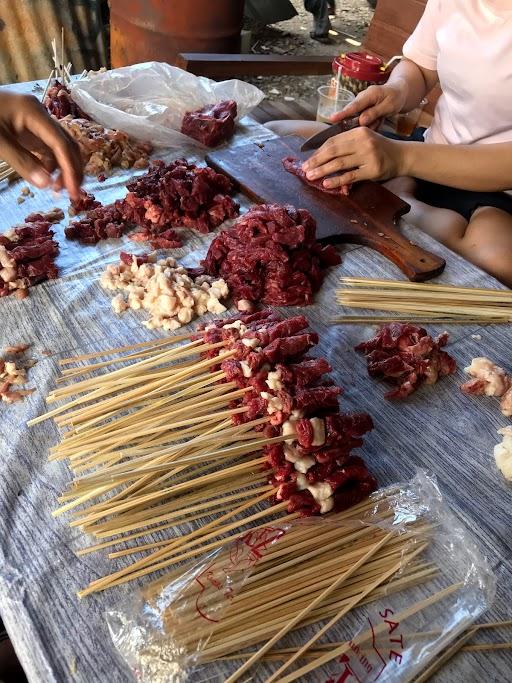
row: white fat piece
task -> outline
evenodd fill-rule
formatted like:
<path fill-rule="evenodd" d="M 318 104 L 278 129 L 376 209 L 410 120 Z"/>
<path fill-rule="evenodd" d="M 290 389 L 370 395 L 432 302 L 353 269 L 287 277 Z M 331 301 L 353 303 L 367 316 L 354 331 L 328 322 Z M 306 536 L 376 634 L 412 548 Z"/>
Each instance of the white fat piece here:
<path fill-rule="evenodd" d="M 280 381 L 281 373 L 278 369 L 277 371 L 270 371 L 267 376 L 266 383 L 270 390 L 274 391 L 278 391 L 283 389 L 284 384 Z"/>
<path fill-rule="evenodd" d="M 298 472 L 305 474 L 316 462 L 312 456 L 308 455 L 301 455 L 292 445 L 284 444 L 284 455 L 286 460 L 294 464 L 294 469 Z"/>
<path fill-rule="evenodd" d="M 297 420 L 303 417 L 302 411 L 298 410 L 293 410 L 288 420 L 285 421 L 282 426 L 282 434 L 286 437 L 285 442 L 289 444 L 295 440 L 297 435 L 296 430 L 296 424 Z"/>
<path fill-rule="evenodd" d="M 321 446 L 325 443 L 326 438 L 325 427 L 325 421 L 321 418 L 315 417 L 310 419 L 311 424 L 313 428 L 313 437 L 312 446 L 316 447 Z"/>
<path fill-rule="evenodd" d="M 245 346 L 252 349 L 253 350 L 257 349 L 259 344 L 259 340 L 256 338 L 243 338 L 241 341 Z"/>
<path fill-rule="evenodd" d="M 502 443 L 498 444 L 494 447 L 494 455 L 497 466 L 507 481 L 512 482 L 512 426 L 508 426 L 498 430 L 498 433 L 504 437 Z"/>
<path fill-rule="evenodd" d="M 6 248 L 2 245 L 0 245 L 0 265 L 5 268 L 15 267 L 16 263 L 9 254 Z"/>
<path fill-rule="evenodd" d="M 250 378 L 252 375 L 252 371 L 249 365 L 246 361 L 240 361 L 240 364 L 244 378 Z"/>
<path fill-rule="evenodd" d="M 238 319 L 232 323 L 228 324 L 222 326 L 223 329 L 237 329 L 240 333 L 240 335 L 244 335 L 247 331 L 248 328 L 246 327 L 240 319 Z"/>
<path fill-rule="evenodd" d="M 259 395 L 267 401 L 267 413 L 271 415 L 282 410 L 283 410 L 283 404 L 282 399 L 267 392 L 261 392 Z"/>
<path fill-rule="evenodd" d="M 304 474 L 299 473 L 297 476 L 296 483 L 299 490 L 308 490 L 316 501 L 318 503 L 331 497 L 333 493 L 333 489 L 328 483 L 324 482 L 310 483 Z"/>
<path fill-rule="evenodd" d="M 320 514 L 325 514 L 329 512 L 333 509 L 334 505 L 334 501 L 333 497 L 330 497 L 320 502 Z"/>

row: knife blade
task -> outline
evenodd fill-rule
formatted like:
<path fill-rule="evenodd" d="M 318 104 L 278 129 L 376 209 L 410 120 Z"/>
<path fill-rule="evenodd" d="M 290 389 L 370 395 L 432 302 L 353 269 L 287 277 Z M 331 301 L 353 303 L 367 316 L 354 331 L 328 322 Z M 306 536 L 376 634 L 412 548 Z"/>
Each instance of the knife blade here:
<path fill-rule="evenodd" d="M 312 136 L 304 142 L 300 149 L 302 151 L 307 151 L 316 149 L 322 145 L 325 141 L 334 136 L 355 128 L 359 126 L 359 117 L 352 117 L 336 123 L 332 124 L 327 128 Z"/>

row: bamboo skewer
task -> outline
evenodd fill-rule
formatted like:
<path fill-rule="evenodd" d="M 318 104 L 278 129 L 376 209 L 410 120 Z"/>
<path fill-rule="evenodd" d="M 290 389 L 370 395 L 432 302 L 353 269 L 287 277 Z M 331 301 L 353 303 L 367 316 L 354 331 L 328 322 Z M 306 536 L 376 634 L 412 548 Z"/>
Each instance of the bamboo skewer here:
<path fill-rule="evenodd" d="M 300 668 L 280 679 L 278 683 L 291 683 L 301 676 L 305 675 L 323 665 L 344 654 L 350 647 L 350 643 L 346 643 L 341 646 L 333 649 L 327 653 L 319 657 L 309 664 Z M 438 602 L 462 587 L 461 583 L 455 583 L 444 589 L 404 610 L 393 617 L 396 621 L 401 622 L 425 608 Z M 352 644 L 358 645 L 383 631 L 386 625 L 377 625 L 373 630 L 368 630 L 353 639 Z"/>
<path fill-rule="evenodd" d="M 433 664 L 428 667 L 418 676 L 414 680 L 415 683 L 424 683 L 449 660 L 452 656 L 458 652 L 461 648 L 477 631 L 477 627 L 474 627 L 461 636 L 442 654 L 435 660 Z"/>
<path fill-rule="evenodd" d="M 464 645 L 457 651 L 464 652 L 469 652 L 490 651 L 502 649 L 512 649 L 512 643 L 507 641 L 499 643 L 488 643 L 469 645 Z M 343 642 L 338 641 L 336 642 L 320 643 L 316 644 L 315 649 L 309 649 L 296 657 L 298 659 L 314 659 L 334 647 L 343 646 Z M 290 655 L 294 655 L 299 651 L 294 647 L 277 649 L 267 653 L 261 657 L 262 660 L 271 661 L 285 661 Z M 503 622 L 497 622 L 477 624 L 467 629 L 461 635 L 463 636 L 471 632 L 471 636 L 475 634 L 479 631 L 494 628 L 502 628 L 512 626 L 512 621 L 505 621 Z M 431 631 L 404 633 L 403 638 L 407 641 L 434 637 L 442 634 L 441 630 L 431 630 Z M 217 659 L 227 661 L 245 660 L 249 659 L 254 653 L 253 651 L 247 651 L 222 656 Z M 361 648 L 361 651 L 371 650 L 371 646 L 366 648 Z M 418 678 L 414 678 L 414 683 L 418 682 Z"/>
<path fill-rule="evenodd" d="M 378 542 L 354 564 L 331 583 L 305 607 L 300 611 L 284 626 L 262 647 L 244 664 L 233 674 L 226 681 L 226 683 L 234 683 L 277 642 L 337 588 L 342 583 L 353 574 L 389 540 L 393 537 L 393 532 L 386 535 Z M 275 674 L 267 680 L 270 682 L 275 676 Z"/>
<path fill-rule="evenodd" d="M 61 366 L 69 365 L 110 355 L 143 349 L 150 349 L 161 346 L 178 343 L 186 340 L 190 340 L 191 334 L 170 336 L 164 339 L 156 339 L 129 345 L 125 345 L 113 348 L 72 357 L 67 357 L 58 361 Z M 130 358 L 128 356 L 117 359 L 113 359 L 111 363 L 121 362 Z M 92 366 L 85 366 L 84 371 Z"/>
<path fill-rule="evenodd" d="M 341 278 L 341 282 L 349 287 L 337 290 L 336 294 L 337 302 L 343 306 L 400 314 L 401 320 L 407 320 L 407 314 L 416 322 L 459 323 L 497 323 L 501 324 L 512 322 L 512 292 L 507 290 L 460 287 L 427 283 L 415 283 L 403 281 L 356 278 Z M 392 315 L 339 317 L 333 322 L 358 323 L 384 322 L 390 320 Z"/>
<path fill-rule="evenodd" d="M 356 286 L 365 286 L 374 285 L 383 288 L 393 288 L 406 286 L 409 290 L 423 290 L 427 287 L 432 290 L 437 291 L 445 291 L 457 293 L 472 292 L 480 294 L 489 294 L 491 297 L 493 293 L 508 295 L 512 300 L 512 291 L 505 289 L 480 288 L 467 287 L 447 284 L 429 283 L 422 283 L 400 280 L 387 280 L 342 276 L 340 279 L 341 283 Z"/>

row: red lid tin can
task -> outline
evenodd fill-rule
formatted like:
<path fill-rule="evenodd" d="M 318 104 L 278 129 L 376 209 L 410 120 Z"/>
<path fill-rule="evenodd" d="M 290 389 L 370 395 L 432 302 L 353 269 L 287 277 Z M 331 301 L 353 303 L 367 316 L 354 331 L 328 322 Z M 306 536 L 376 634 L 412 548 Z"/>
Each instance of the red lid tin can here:
<path fill-rule="evenodd" d="M 339 78 L 340 86 L 351 91 L 356 95 L 371 85 L 380 85 L 385 83 L 389 77 L 391 70 L 385 68 L 383 60 L 375 56 L 365 52 L 350 52 L 339 56 L 334 59 L 332 63 L 332 69 L 335 81 Z"/>

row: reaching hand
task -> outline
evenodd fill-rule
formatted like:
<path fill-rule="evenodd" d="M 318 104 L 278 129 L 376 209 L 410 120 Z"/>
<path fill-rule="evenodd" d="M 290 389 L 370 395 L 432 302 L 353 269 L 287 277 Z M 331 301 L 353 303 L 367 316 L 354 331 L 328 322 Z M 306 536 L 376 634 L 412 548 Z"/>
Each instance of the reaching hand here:
<path fill-rule="evenodd" d="M 0 91 L 0 157 L 16 170 L 24 179 L 40 188 L 51 187 L 56 190 L 66 187 L 72 200 L 78 197 L 83 175 L 83 163 L 78 145 L 69 135 L 46 111 L 36 97 Z M 51 175 L 58 167 L 59 173 L 55 180 Z"/>
<path fill-rule="evenodd" d="M 355 182 L 363 180 L 382 180 L 406 174 L 404 166 L 405 162 L 404 154 L 406 143 L 394 141 L 384 137 L 366 127 L 359 127 L 328 139 L 302 166 L 309 180 L 316 180 L 341 171 L 340 175 L 324 179 L 323 185 L 329 189 L 348 186 Z"/>

